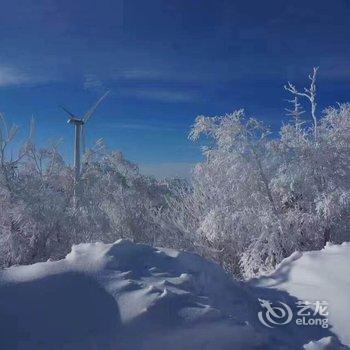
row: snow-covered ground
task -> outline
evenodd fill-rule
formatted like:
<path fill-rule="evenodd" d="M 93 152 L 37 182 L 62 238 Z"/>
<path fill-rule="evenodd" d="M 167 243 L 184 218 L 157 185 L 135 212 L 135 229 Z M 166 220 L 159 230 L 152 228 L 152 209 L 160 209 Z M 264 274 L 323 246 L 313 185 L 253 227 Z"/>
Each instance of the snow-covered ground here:
<path fill-rule="evenodd" d="M 271 288 L 285 291 L 294 296 L 300 300 L 312 302 L 319 301 L 325 301 L 328 306 L 326 312 L 328 313 L 327 318 L 332 326 L 331 331 L 334 332 L 345 345 L 350 346 L 350 243 L 344 243 L 340 245 L 333 245 L 329 244 L 321 251 L 314 251 L 303 253 L 297 252 L 288 258 L 284 260 L 274 272 L 268 276 L 252 281 L 254 286 L 259 287 Z"/>
<path fill-rule="evenodd" d="M 158 249 L 124 240 L 111 244 L 83 244 L 75 246 L 65 259 L 26 266 L 11 267 L 0 272 L 0 349 L 37 350 L 41 349 L 56 350 L 107 350 L 208 349 L 212 350 L 237 349 L 301 349 L 305 343 L 307 349 L 341 349 L 338 336 L 344 344 L 349 344 L 350 317 L 346 314 L 347 298 L 350 288 L 350 244 L 327 247 L 324 251 L 296 254 L 285 260 L 272 275 L 244 283 L 234 282 L 216 265 L 194 254 L 165 249 Z M 258 313 L 264 311 L 257 299 L 263 299 L 291 304 L 298 300 L 327 300 L 329 305 L 331 329 L 314 326 L 297 326 L 293 321 L 269 329 L 258 320 Z"/>

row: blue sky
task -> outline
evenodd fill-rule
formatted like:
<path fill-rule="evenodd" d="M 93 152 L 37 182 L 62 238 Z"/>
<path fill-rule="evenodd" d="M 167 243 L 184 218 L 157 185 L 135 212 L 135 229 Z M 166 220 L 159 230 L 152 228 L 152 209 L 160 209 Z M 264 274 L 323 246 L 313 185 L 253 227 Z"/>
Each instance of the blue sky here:
<path fill-rule="evenodd" d="M 282 88 L 287 79 L 301 85 L 306 81 L 306 75 L 313 66 L 319 66 L 319 107 L 349 100 L 350 78 L 350 0 L 314 1 L 185 0 L 94 0 L 44 0 L 2 0 L 0 14 L 0 110 L 10 120 L 21 126 L 24 135 L 30 118 L 33 114 L 37 122 L 37 140 L 42 144 L 48 140 L 63 137 L 62 151 L 70 161 L 73 132 L 57 105 L 64 104 L 77 114 L 82 113 L 108 88 L 112 92 L 88 124 L 88 142 L 104 137 L 109 147 L 122 150 L 127 158 L 138 163 L 144 171 L 156 175 L 185 174 L 190 166 L 201 159 L 199 146 L 187 140 L 187 134 L 196 116 L 200 114 L 211 115 L 221 114 L 243 107 L 251 114 L 263 120 L 275 130 L 283 121 L 286 95 Z"/>

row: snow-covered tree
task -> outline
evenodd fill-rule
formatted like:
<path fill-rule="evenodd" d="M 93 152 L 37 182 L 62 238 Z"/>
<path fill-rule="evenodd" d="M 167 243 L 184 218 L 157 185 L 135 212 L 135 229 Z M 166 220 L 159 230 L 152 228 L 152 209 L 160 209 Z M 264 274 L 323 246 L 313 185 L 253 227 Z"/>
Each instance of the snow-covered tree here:
<path fill-rule="evenodd" d="M 109 152 L 100 140 L 97 145 L 86 153 L 80 185 L 82 189 L 78 199 L 79 206 L 73 205 L 73 169 L 65 163 L 59 152 L 58 143 L 46 148 L 38 148 L 34 141 L 33 128 L 28 138 L 24 141 L 17 158 L 12 158 L 7 150 L 16 135 L 17 127 L 8 128 L 2 117 L 0 150 L 0 267 L 19 263 L 23 264 L 45 260 L 49 258 L 57 259 L 65 255 L 74 243 L 97 241 L 111 242 L 124 237 L 137 241 L 154 244 L 163 239 L 156 213 L 165 205 L 165 195 L 168 191 L 166 185 L 139 173 L 137 166 L 127 161 L 120 152 Z"/>
<path fill-rule="evenodd" d="M 196 166 L 192 179 L 192 187 L 183 192 L 177 201 L 171 202 L 172 223 L 195 243 L 195 248 L 205 254 L 211 256 L 236 275 L 249 277 L 270 270 L 285 257 L 297 250 L 321 249 L 328 241 L 339 242 L 350 239 L 349 213 L 350 175 L 350 104 L 345 104 L 326 109 L 320 117 L 316 115 L 316 68 L 310 76 L 311 86 L 300 93 L 290 82 L 286 89 L 293 94 L 292 107 L 286 110 L 293 119 L 282 126 L 279 137 L 272 137 L 263 124 L 254 119 L 246 117 L 242 109 L 221 117 L 198 117 L 190 135 L 193 140 L 203 136 L 209 137 L 209 146 L 203 149 L 204 161 Z M 298 97 L 305 97 L 310 103 L 310 115 L 302 109 Z"/>

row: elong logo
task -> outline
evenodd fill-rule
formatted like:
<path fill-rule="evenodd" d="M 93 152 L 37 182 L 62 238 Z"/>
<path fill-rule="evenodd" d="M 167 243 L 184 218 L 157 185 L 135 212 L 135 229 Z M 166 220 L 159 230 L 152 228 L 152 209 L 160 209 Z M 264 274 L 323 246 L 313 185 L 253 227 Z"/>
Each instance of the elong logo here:
<path fill-rule="evenodd" d="M 328 303 L 325 301 L 317 301 L 313 302 L 305 301 L 297 301 L 295 304 L 298 309 L 295 320 L 295 324 L 298 326 L 320 326 L 323 328 L 329 328 L 328 317 Z M 271 301 L 258 298 L 259 302 L 263 310 L 258 312 L 258 319 L 263 325 L 269 328 L 273 328 L 277 326 L 287 325 L 293 320 L 293 312 L 290 306 L 283 302 L 279 301 L 277 305 L 273 305 Z"/>
<path fill-rule="evenodd" d="M 261 323 L 267 327 L 272 328 L 277 325 L 284 325 L 290 323 L 293 317 L 292 309 L 286 304 L 282 302 L 278 303 L 282 306 L 273 306 L 271 302 L 267 300 L 262 299 L 258 299 L 261 305 L 265 310 L 265 312 L 261 311 L 258 313 L 258 317 Z"/>

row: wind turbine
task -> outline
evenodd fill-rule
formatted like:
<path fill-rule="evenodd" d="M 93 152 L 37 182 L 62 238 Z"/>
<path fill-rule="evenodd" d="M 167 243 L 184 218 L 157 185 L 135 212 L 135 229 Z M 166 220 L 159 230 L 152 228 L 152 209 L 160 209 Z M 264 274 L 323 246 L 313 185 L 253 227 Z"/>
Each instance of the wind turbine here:
<path fill-rule="evenodd" d="M 87 122 L 91 117 L 103 100 L 106 98 L 110 91 L 108 90 L 103 96 L 98 99 L 95 103 L 85 114 L 82 118 L 80 118 L 72 113 L 64 107 L 60 106 L 69 116 L 67 123 L 74 125 L 75 129 L 74 152 L 74 180 L 75 184 L 74 189 L 74 197 L 76 202 L 77 186 L 80 178 L 81 162 L 81 150 L 85 153 L 85 131 L 84 129 Z"/>

